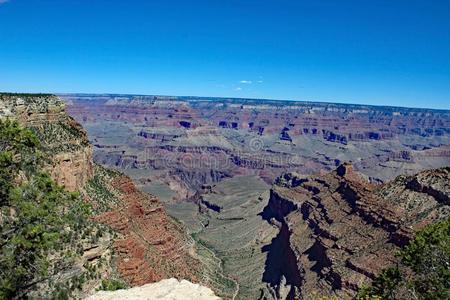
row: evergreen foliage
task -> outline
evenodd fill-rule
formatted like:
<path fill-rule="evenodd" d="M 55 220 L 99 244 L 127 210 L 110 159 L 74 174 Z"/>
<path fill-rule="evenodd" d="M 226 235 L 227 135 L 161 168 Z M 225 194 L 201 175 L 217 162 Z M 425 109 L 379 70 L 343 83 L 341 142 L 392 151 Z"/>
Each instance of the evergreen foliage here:
<path fill-rule="evenodd" d="M 108 279 L 110 280 L 102 280 L 100 290 L 111 291 L 120 290 L 118 289 L 123 289 L 127 288 L 127 285 L 121 281 L 112 279 Z"/>
<path fill-rule="evenodd" d="M 39 287 L 41 283 L 46 281 L 53 275 L 69 268 L 77 256 L 77 246 L 81 236 L 91 229 L 87 225 L 90 209 L 77 193 L 69 193 L 59 186 L 42 170 L 42 156 L 38 139 L 30 130 L 21 127 L 16 122 L 0 120 L 0 247 L 0 299 L 26 298 L 28 292 Z M 58 290 L 58 295 L 63 291 Z"/>
<path fill-rule="evenodd" d="M 382 299 L 446 299 L 450 299 L 450 217 L 445 220 L 440 221 L 429 225 L 418 232 L 415 237 L 408 246 L 401 250 L 399 254 L 400 262 L 398 266 L 385 270 L 375 279 L 370 287 L 363 288 L 358 295 L 358 299 L 373 299 L 373 297 L 379 297 Z"/>

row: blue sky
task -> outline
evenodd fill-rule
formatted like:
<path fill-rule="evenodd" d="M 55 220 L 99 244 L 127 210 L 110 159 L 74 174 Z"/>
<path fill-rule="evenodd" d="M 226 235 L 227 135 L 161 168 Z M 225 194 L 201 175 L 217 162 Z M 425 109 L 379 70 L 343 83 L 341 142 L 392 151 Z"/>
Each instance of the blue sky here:
<path fill-rule="evenodd" d="M 450 0 L 333 0 L 201 0 L 180 1 L 161 0 L 133 1 L 77 0 L 0 0 L 0 90 L 23 92 L 94 92 L 267 98 L 440 108 L 450 108 Z"/>

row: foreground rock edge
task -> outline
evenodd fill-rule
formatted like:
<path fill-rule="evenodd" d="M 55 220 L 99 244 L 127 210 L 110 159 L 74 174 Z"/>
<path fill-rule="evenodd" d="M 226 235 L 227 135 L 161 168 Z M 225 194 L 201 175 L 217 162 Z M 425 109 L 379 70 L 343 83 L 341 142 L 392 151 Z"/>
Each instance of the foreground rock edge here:
<path fill-rule="evenodd" d="M 173 277 L 169 279 L 165 279 L 155 283 L 152 283 L 141 286 L 128 289 L 113 291 L 101 291 L 85 299 L 88 300 L 118 300 L 122 299 L 135 300 L 143 300 L 145 299 L 150 300 L 154 299 L 169 300 L 195 299 L 200 300 L 217 300 L 222 299 L 216 296 L 212 290 L 206 287 L 183 280 L 179 281 Z"/>

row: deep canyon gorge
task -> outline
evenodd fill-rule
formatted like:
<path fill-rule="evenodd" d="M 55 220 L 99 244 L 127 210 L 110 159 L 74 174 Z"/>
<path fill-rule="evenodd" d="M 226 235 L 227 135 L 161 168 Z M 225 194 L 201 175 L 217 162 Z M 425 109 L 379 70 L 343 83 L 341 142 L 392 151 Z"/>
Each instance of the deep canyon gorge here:
<path fill-rule="evenodd" d="M 448 215 L 449 169 L 444 169 L 416 174 L 424 170 L 444 167 L 450 164 L 450 111 L 438 110 L 339 104 L 240 99 L 152 96 L 70 94 L 61 96 L 67 104 L 68 113 L 85 127 L 94 149 L 93 156 L 96 163 L 119 170 L 131 177 L 140 190 L 157 196 L 163 203 L 168 214 L 180 222 L 192 239 L 195 256 L 206 266 L 203 280 L 225 299 L 287 299 L 325 295 L 353 298 L 361 286 L 368 283 L 385 267 L 395 263 L 394 252 L 411 238 L 414 230 Z"/>
<path fill-rule="evenodd" d="M 52 266 L 53 275 L 42 278 L 28 296 L 44 297 L 55 289 L 70 288 L 74 297 L 85 298 L 112 281 L 122 287 L 136 287 L 128 291 L 138 298 L 156 287 L 162 292 L 187 293 L 208 299 L 296 299 L 316 299 L 323 297 L 354 298 L 362 287 L 368 285 L 385 269 L 399 263 L 395 253 L 410 242 L 416 232 L 427 225 L 448 218 L 450 211 L 450 111 L 301 102 L 281 102 L 265 100 L 113 95 L 60 95 L 0 94 L 0 120 L 13 120 L 33 133 L 41 144 L 42 167 L 56 182 L 92 208 L 92 216 L 75 227 L 82 231 L 81 237 L 70 240 L 70 247 L 78 250 L 71 263 Z M 25 169 L 19 172 L 15 184 L 27 182 Z M 95 297 L 111 297 L 108 293 L 100 292 Z M 115 297 L 120 297 L 127 291 L 118 291 Z M 24 154 L 13 156 L 20 161 Z"/>

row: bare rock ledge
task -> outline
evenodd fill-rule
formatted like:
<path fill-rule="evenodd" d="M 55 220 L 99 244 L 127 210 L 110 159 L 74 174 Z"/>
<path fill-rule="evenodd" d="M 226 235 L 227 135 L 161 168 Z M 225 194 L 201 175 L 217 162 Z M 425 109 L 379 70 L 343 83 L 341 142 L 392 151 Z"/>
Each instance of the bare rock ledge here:
<path fill-rule="evenodd" d="M 222 299 L 214 295 L 214 292 L 208 288 L 200 285 L 192 283 L 186 280 L 179 281 L 174 278 L 162 280 L 156 283 L 152 283 L 137 287 L 131 288 L 126 290 L 108 291 L 101 291 L 85 299 L 88 300 L 120 300 L 124 299 L 131 300 L 183 300 L 187 299 L 206 300 L 218 300 Z"/>

